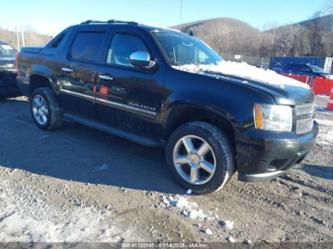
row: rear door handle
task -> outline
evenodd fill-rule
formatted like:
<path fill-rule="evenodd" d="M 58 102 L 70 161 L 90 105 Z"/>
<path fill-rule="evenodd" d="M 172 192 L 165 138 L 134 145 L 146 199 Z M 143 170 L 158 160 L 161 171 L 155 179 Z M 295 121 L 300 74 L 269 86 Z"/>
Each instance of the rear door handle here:
<path fill-rule="evenodd" d="M 99 75 L 99 78 L 103 80 L 111 81 L 115 80 L 113 79 L 115 78 L 109 75 Z"/>
<path fill-rule="evenodd" d="M 60 69 L 63 70 L 61 71 L 68 73 L 74 72 L 74 69 L 70 68 L 64 67 Z"/>

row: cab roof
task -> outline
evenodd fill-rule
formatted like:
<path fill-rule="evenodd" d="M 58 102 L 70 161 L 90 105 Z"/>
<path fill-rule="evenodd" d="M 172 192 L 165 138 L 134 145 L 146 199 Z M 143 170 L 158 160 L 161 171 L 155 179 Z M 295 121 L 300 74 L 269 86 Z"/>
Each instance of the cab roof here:
<path fill-rule="evenodd" d="M 177 30 L 168 28 L 164 28 L 153 26 L 142 24 L 132 21 L 124 21 L 111 19 L 111 20 L 106 21 L 88 20 L 83 22 L 78 25 L 74 25 L 76 26 L 87 25 L 104 25 L 111 26 L 109 25 L 116 26 L 126 26 L 137 27 L 143 29 L 147 31 L 159 30 L 162 31 L 162 30 L 169 31 L 179 31 Z"/>

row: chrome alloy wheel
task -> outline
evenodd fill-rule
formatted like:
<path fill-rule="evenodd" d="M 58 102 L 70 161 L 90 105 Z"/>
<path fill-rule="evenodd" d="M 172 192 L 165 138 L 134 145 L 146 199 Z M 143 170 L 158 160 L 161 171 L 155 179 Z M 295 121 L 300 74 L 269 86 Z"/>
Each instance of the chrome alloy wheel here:
<path fill-rule="evenodd" d="M 44 125 L 48 122 L 49 112 L 48 106 L 46 101 L 44 97 L 41 95 L 37 95 L 39 94 L 35 95 L 32 101 L 32 110 L 34 118 L 38 124 L 43 126 Z"/>
<path fill-rule="evenodd" d="M 174 148 L 173 153 L 173 162 L 177 172 L 181 177 L 183 179 L 189 183 L 195 185 L 202 185 L 210 181 L 214 174 L 216 169 L 216 158 L 213 150 L 209 144 L 204 139 L 197 136 L 191 135 L 187 135 L 178 140 Z"/>

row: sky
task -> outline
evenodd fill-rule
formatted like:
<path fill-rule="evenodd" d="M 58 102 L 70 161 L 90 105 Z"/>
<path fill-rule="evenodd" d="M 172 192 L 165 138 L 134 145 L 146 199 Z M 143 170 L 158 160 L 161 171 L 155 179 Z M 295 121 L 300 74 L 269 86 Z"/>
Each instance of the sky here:
<path fill-rule="evenodd" d="M 233 0 L 9 0 L 0 0 L 0 27 L 12 30 L 17 26 L 21 26 L 26 30 L 32 30 L 44 34 L 55 35 L 70 25 L 76 24 L 88 19 L 101 20 L 115 19 L 136 21 L 141 23 L 159 26 L 163 27 L 167 27 L 182 23 L 219 17 L 230 17 L 244 21 L 259 29 L 263 29 L 265 25 L 277 24 L 282 25 L 296 22 L 304 20 L 312 16 L 315 11 L 321 10 L 325 10 L 327 5 L 330 0 Z M 182 1 L 182 15 L 180 8 Z"/>

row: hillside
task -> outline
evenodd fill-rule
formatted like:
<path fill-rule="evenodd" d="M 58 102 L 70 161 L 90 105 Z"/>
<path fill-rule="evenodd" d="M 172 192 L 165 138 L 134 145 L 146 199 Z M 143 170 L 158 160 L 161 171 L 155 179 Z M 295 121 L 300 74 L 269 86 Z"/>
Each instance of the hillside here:
<path fill-rule="evenodd" d="M 309 19 L 301 22 L 288 25 L 281 26 L 264 32 L 272 35 L 275 39 L 277 46 L 275 46 L 275 52 L 282 54 L 284 53 L 288 55 L 310 55 L 326 57 L 327 56 L 333 56 L 333 15 L 320 16 L 320 15 L 314 17 Z"/>
<path fill-rule="evenodd" d="M 273 29 L 279 30 L 290 27 L 294 27 L 299 26 L 301 27 L 310 29 L 314 27 L 312 26 L 316 26 L 321 32 L 333 32 L 333 14 L 321 16 L 320 17 L 319 13 L 317 17 L 316 14 L 313 17 L 307 20 L 302 21 L 298 23 L 291 24 L 278 27 L 277 27 Z"/>
<path fill-rule="evenodd" d="M 333 15 L 321 16 L 297 23 L 274 28 L 264 32 L 262 32 L 246 23 L 232 18 L 218 18 L 188 23 L 173 27 L 187 33 L 191 32 L 196 36 L 202 39 L 208 44 L 221 54 L 226 55 L 242 54 L 243 55 L 259 57 L 284 56 L 305 56 L 309 55 L 326 57 L 333 55 Z"/>
<path fill-rule="evenodd" d="M 240 53 L 251 54 L 258 54 L 261 44 L 261 39 L 258 43 L 258 37 L 261 37 L 261 32 L 257 29 L 244 22 L 235 19 L 229 18 L 216 18 L 212 19 L 189 23 L 184 24 L 172 27 L 187 33 L 192 32 L 194 35 L 199 37 L 211 46 L 220 53 L 225 53 L 236 54 Z"/>
<path fill-rule="evenodd" d="M 25 31 L 27 32 L 24 32 L 25 45 L 28 46 L 42 46 L 46 44 L 51 38 L 51 36 L 38 34 L 38 33 L 30 31 Z M 17 37 L 16 32 L 0 28 L 0 40 L 9 43 L 12 47 L 17 48 Z M 21 35 L 20 33 L 20 40 L 22 46 L 22 44 Z"/>

